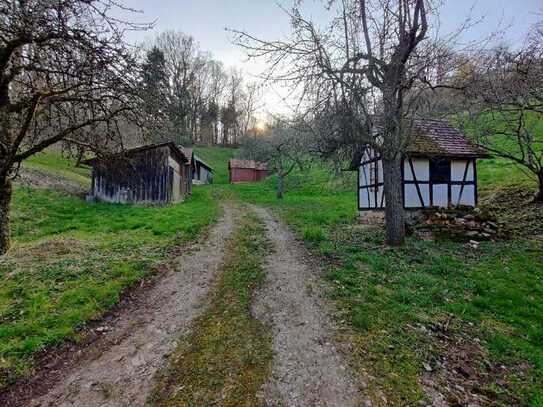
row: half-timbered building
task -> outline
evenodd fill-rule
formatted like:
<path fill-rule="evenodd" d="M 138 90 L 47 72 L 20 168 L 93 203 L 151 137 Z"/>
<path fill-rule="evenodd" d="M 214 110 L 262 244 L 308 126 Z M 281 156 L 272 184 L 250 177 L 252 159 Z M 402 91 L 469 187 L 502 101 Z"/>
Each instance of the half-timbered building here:
<path fill-rule="evenodd" d="M 447 122 L 439 120 L 416 120 L 413 125 L 403 162 L 402 174 L 403 190 L 403 200 L 405 209 L 441 208 L 457 206 L 477 206 L 477 159 L 488 156 L 481 149 L 471 143 L 456 129 Z M 384 209 L 386 204 L 384 190 L 383 165 L 378 153 L 369 146 L 366 146 L 359 166 L 358 177 L 358 202 L 359 210 L 363 211 Z"/>

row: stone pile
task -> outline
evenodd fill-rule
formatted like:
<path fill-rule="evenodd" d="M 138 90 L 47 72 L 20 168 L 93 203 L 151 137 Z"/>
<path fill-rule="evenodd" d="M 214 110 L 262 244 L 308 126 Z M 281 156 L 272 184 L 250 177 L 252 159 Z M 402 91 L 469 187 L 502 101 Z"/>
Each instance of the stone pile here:
<path fill-rule="evenodd" d="M 473 210 L 449 209 L 450 210 L 431 211 L 423 213 L 422 218 L 415 227 L 416 234 L 423 238 L 447 238 L 455 241 L 468 242 L 472 242 L 496 240 L 498 238 L 500 231 L 499 225 L 491 214 L 477 209 Z"/>

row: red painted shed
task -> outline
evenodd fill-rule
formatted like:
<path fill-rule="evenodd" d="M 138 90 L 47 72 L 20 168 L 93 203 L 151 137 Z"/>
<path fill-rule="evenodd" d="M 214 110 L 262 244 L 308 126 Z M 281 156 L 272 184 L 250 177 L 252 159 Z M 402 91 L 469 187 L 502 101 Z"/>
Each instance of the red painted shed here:
<path fill-rule="evenodd" d="M 229 162 L 230 183 L 255 182 L 259 182 L 263 180 L 267 177 L 269 172 L 265 163 L 260 163 L 253 160 L 249 160 L 231 159 Z"/>

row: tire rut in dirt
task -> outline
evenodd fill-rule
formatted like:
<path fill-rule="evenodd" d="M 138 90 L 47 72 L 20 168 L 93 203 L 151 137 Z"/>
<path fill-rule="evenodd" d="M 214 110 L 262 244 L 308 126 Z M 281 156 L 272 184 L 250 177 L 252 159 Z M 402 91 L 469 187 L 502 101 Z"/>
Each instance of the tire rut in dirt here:
<path fill-rule="evenodd" d="M 255 212 L 265 221 L 269 238 L 275 250 L 269 255 L 265 268 L 267 275 L 263 288 L 255 295 L 253 310 L 256 317 L 270 325 L 273 331 L 275 356 L 272 377 L 262 390 L 261 398 L 265 405 L 274 406 L 348 406 L 360 404 L 360 396 L 348 367 L 341 354 L 332 342 L 335 327 L 332 320 L 327 313 L 325 302 L 322 298 L 318 272 L 313 265 L 303 259 L 307 252 L 294 239 L 284 226 L 274 220 L 266 210 L 261 208 L 254 208 Z"/>
<path fill-rule="evenodd" d="M 223 219 L 210 230 L 208 239 L 199 246 L 195 245 L 183 255 L 175 259 L 170 266 L 170 271 L 149 292 L 143 305 L 134 315 L 119 321 L 111 330 L 110 335 L 120 338 L 120 341 L 93 360 L 85 360 L 67 372 L 64 379 L 49 391 L 46 395 L 31 402 L 30 406 L 143 406 L 153 385 L 152 380 L 155 373 L 163 364 L 167 355 L 173 351 L 179 338 L 187 332 L 193 319 L 200 314 L 211 285 L 222 263 L 225 252 L 225 241 L 232 232 L 238 213 L 236 209 L 226 205 Z"/>

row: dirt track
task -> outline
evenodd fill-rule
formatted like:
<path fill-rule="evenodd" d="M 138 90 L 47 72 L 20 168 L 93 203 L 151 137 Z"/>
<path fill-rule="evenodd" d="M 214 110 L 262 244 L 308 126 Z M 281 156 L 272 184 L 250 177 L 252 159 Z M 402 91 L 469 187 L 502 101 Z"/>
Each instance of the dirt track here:
<path fill-rule="evenodd" d="M 174 261 L 167 275 L 158 282 L 148 293 L 143 307 L 134 314 L 118 321 L 107 335 L 120 338 L 118 342 L 93 360 L 83 361 L 65 375 L 64 379 L 49 391 L 46 395 L 31 402 L 31 406 L 143 406 L 152 386 L 152 379 L 155 372 L 162 366 L 164 359 L 175 347 L 179 338 L 186 333 L 191 321 L 200 313 L 206 295 L 223 259 L 225 250 L 224 243 L 232 231 L 238 213 L 233 209 L 226 206 L 224 218 L 211 231 L 208 239 L 201 247 L 194 247 L 193 251 L 181 256 Z"/>
<path fill-rule="evenodd" d="M 269 255 L 266 266 L 266 280 L 260 292 L 256 293 L 253 309 L 254 315 L 271 326 L 273 331 L 275 357 L 272 376 L 262 391 L 261 397 L 266 405 L 275 406 L 349 406 L 361 404 L 358 392 L 348 368 L 340 353 L 332 343 L 332 336 L 335 328 L 332 320 L 327 314 L 327 308 L 320 289 L 318 270 L 306 260 L 306 252 L 294 239 L 284 226 L 273 219 L 265 209 L 255 208 L 256 213 L 266 222 L 269 237 L 274 247 L 274 252 Z"/>
<path fill-rule="evenodd" d="M 97 343 L 93 343 L 72 366 L 62 370 L 41 394 L 26 405 L 43 407 L 48 406 L 112 406 L 143 406 L 152 389 L 154 375 L 163 365 L 167 356 L 175 349 L 178 340 L 186 334 L 193 319 L 203 311 L 209 291 L 224 259 L 226 242 L 242 213 L 227 205 L 224 217 L 210 232 L 207 240 L 174 260 L 166 273 L 146 293 L 138 307 L 131 309 L 105 326 L 107 333 Z M 279 223 L 264 208 L 253 208 L 266 225 L 267 235 L 274 249 L 265 259 L 266 282 L 254 297 L 253 314 L 268 325 L 273 333 L 275 354 L 272 375 L 259 394 L 263 404 L 271 406 L 351 406 L 360 404 L 360 395 L 345 360 L 333 343 L 332 337 L 336 328 L 323 298 L 318 269 L 308 258 L 307 252 L 292 236 L 284 226 Z"/>

